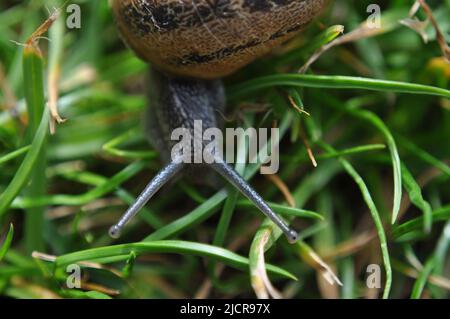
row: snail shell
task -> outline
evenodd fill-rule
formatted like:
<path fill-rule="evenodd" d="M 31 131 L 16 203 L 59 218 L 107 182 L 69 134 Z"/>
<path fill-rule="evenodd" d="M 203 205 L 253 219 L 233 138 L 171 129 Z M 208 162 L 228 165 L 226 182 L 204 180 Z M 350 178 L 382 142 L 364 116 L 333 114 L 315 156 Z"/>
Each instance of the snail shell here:
<path fill-rule="evenodd" d="M 127 44 L 135 51 L 137 55 L 157 68 L 176 75 L 207 79 L 220 78 L 230 74 L 268 52 L 275 46 L 292 37 L 312 20 L 326 4 L 326 0 L 113 0 L 113 10 L 119 30 Z"/>

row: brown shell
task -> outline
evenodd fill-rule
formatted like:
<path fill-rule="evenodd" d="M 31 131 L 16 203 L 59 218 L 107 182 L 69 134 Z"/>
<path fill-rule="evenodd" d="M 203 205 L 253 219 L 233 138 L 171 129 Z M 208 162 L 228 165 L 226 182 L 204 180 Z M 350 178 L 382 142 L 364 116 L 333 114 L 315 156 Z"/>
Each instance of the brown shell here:
<path fill-rule="evenodd" d="M 118 27 L 124 39 L 139 57 L 153 64 L 159 68 L 177 75 L 209 79 L 226 76 L 270 51 L 273 47 L 292 37 L 314 18 L 326 4 L 326 0 L 113 0 L 113 8 Z"/>

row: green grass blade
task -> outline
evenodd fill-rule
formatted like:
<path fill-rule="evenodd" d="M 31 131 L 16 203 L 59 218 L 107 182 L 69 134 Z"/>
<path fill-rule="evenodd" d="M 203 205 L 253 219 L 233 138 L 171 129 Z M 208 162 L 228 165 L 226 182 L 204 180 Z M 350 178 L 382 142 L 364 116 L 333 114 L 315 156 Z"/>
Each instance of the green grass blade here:
<path fill-rule="evenodd" d="M 432 217 L 432 207 L 423 197 L 421 188 L 415 180 L 411 173 L 405 165 L 402 165 L 402 175 L 405 187 L 409 194 L 410 199 L 413 204 L 417 207 L 422 210 L 423 215 L 424 219 L 424 232 L 428 234 L 431 230 L 433 221 Z"/>
<path fill-rule="evenodd" d="M 61 291 L 60 290 L 60 294 L 66 298 L 79 299 L 100 299 L 98 300 L 105 299 L 112 299 L 111 297 L 103 293 L 96 291 L 82 291 L 74 289 L 65 289 Z"/>
<path fill-rule="evenodd" d="M 355 110 L 354 114 L 359 117 L 366 120 L 378 129 L 384 137 L 388 146 L 390 153 L 392 163 L 394 180 L 394 193 L 392 213 L 392 217 L 391 221 L 393 225 L 396 222 L 400 208 L 402 195 L 402 182 L 401 163 L 400 158 L 395 140 L 392 135 L 390 131 L 386 125 L 378 116 L 371 112 L 362 110 Z"/>
<path fill-rule="evenodd" d="M 450 217 L 443 229 L 442 234 L 436 246 L 435 253 L 436 262 L 437 266 L 435 269 L 435 273 L 439 274 L 440 275 L 444 275 L 446 260 L 447 255 L 450 245 Z"/>
<path fill-rule="evenodd" d="M 29 144 L 28 146 L 25 146 L 14 151 L 1 157 L 0 158 L 0 165 L 1 165 L 18 157 L 27 152 L 30 148 Z"/>
<path fill-rule="evenodd" d="M 359 174 L 348 161 L 342 158 L 339 158 L 339 161 L 347 172 L 354 180 L 360 189 L 360 190 L 372 216 L 377 232 L 380 242 L 380 247 L 383 259 L 386 275 L 386 279 L 384 291 L 383 296 L 384 300 L 388 298 L 390 293 L 392 282 L 392 270 L 388 248 L 387 238 L 384 229 L 382 221 L 380 215 L 367 186 L 363 179 Z M 320 144 L 329 152 L 333 152 L 334 150 L 331 146 L 324 143 Z"/>
<path fill-rule="evenodd" d="M 398 137 L 398 139 L 400 143 L 400 145 L 409 151 L 414 154 L 425 162 L 437 168 L 449 177 L 450 177 L 450 166 L 443 162 L 438 159 L 424 150 L 420 148 L 413 143 L 409 140 L 403 137 Z"/>
<path fill-rule="evenodd" d="M 373 144 L 369 145 L 362 145 L 342 150 L 338 150 L 335 154 L 330 153 L 326 153 L 318 155 L 316 159 L 327 159 L 346 156 L 359 154 L 362 153 L 374 151 L 382 150 L 386 149 L 386 145 L 382 144 Z"/>
<path fill-rule="evenodd" d="M 310 218 L 320 220 L 324 220 L 323 216 L 313 211 L 292 207 L 287 206 L 270 202 L 266 202 L 276 213 L 285 216 L 305 218 Z M 245 208 L 253 208 L 254 204 L 247 200 L 240 200 L 237 204 L 238 207 Z"/>
<path fill-rule="evenodd" d="M 137 151 L 123 150 L 116 147 L 121 144 L 128 141 L 134 137 L 139 134 L 135 128 L 134 128 L 116 137 L 102 146 L 103 150 L 109 154 L 122 158 L 135 160 L 150 159 L 158 157 L 157 152 L 153 151 Z"/>
<path fill-rule="evenodd" d="M 343 111 L 344 111 L 351 115 L 364 120 L 376 128 L 383 136 L 386 141 L 390 154 L 392 165 L 394 181 L 394 192 L 391 223 L 394 224 L 397 219 L 400 208 L 402 196 L 402 177 L 401 162 L 396 142 L 391 132 L 384 122 L 375 114 L 366 110 L 354 109 L 350 107 L 344 107 Z M 327 98 L 327 104 L 333 108 L 341 110 L 341 103 L 338 103 L 335 99 Z"/>
<path fill-rule="evenodd" d="M 16 172 L 13 179 L 5 190 L 0 196 L 0 218 L 6 213 L 13 201 L 29 180 L 35 164 L 39 156 L 48 132 L 49 115 L 45 111 L 33 141 L 31 147 L 19 168 Z"/>
<path fill-rule="evenodd" d="M 242 270 L 248 268 L 248 259 L 235 253 L 223 248 L 210 245 L 193 242 L 173 240 L 162 240 L 164 241 L 141 242 L 137 243 L 117 245 L 91 249 L 75 252 L 58 257 L 56 260 L 56 266 L 62 266 L 83 261 L 92 261 L 101 258 L 105 258 L 115 256 L 123 256 L 124 261 L 128 258 L 130 253 L 133 252 L 137 255 L 149 253 L 170 253 L 189 254 L 211 258 L 224 263 L 232 267 Z M 272 273 L 287 278 L 296 280 L 295 276 L 279 267 L 267 265 L 267 270 Z"/>
<path fill-rule="evenodd" d="M 36 198 L 27 197 L 23 198 L 18 198 L 13 204 L 14 207 L 19 208 L 35 207 L 53 205 L 79 206 L 90 202 L 116 189 L 120 185 L 137 174 L 144 169 L 145 163 L 141 161 L 137 161 L 130 164 L 109 179 L 106 180 L 98 186 L 85 193 L 78 195 L 67 195 L 63 194 L 59 195 L 53 195 L 43 196 Z"/>
<path fill-rule="evenodd" d="M 235 211 L 237 201 L 239 196 L 239 192 L 235 189 L 230 186 L 227 186 L 228 196 L 224 203 L 219 221 L 216 230 L 213 240 L 213 245 L 215 246 L 224 247 L 225 245 L 226 238 L 231 223 L 232 217 Z M 245 139 L 241 139 L 238 143 L 237 150 L 237 159 L 235 167 L 236 171 L 241 175 L 245 171 L 247 150 L 246 149 L 246 143 Z M 215 262 L 210 262 L 208 265 L 208 272 L 212 282 L 214 286 L 220 288 L 224 286 L 224 284 L 220 282 Z"/>
<path fill-rule="evenodd" d="M 30 143 L 35 135 L 44 112 L 45 107 L 44 86 L 44 60 L 35 40 L 30 38 L 30 43 L 24 48 L 23 59 L 24 88 L 29 120 L 27 135 Z M 43 230 L 44 220 L 44 208 L 40 207 L 28 208 L 28 213 L 25 220 L 25 245 L 29 254 L 34 250 L 44 250 L 44 244 Z M 28 195 L 37 197 L 42 196 L 46 193 L 46 149 L 44 140 L 31 172 L 30 183 L 26 189 Z"/>
<path fill-rule="evenodd" d="M 392 234 L 396 240 L 400 240 L 403 237 L 411 233 L 415 233 L 423 229 L 424 221 L 424 216 L 421 216 L 394 227 Z M 441 221 L 446 221 L 450 219 L 450 205 L 445 206 L 433 211 L 432 216 L 433 223 Z M 422 230 L 419 234 L 423 235 Z"/>
<path fill-rule="evenodd" d="M 431 274 L 435 266 L 435 262 L 434 258 L 430 258 L 432 259 L 428 260 L 424 267 L 420 273 L 413 287 L 411 295 L 411 299 L 420 299 L 421 296 L 426 285 L 428 278 Z"/>
<path fill-rule="evenodd" d="M 148 242 L 156 240 L 160 240 L 172 237 L 183 232 L 200 223 L 208 218 L 214 214 L 220 206 L 222 202 L 226 199 L 228 195 L 226 190 L 222 190 L 211 197 L 205 202 L 189 213 L 165 226 L 157 230 L 142 240 L 145 242 Z"/>
<path fill-rule="evenodd" d="M 231 99 L 236 99 L 247 95 L 256 91 L 277 86 L 311 87 L 316 88 L 345 89 L 359 89 L 386 92 L 432 95 L 450 98 L 450 91 L 445 89 L 429 86 L 411 83 L 382 80 L 358 77 L 340 76 L 325 76 L 313 75 L 291 74 L 280 74 L 278 75 L 271 75 L 253 79 L 230 88 L 228 97 Z"/>
<path fill-rule="evenodd" d="M 12 223 L 11 222 L 9 229 L 9 230 L 3 243 L 3 244 L 0 245 L 0 262 L 1 262 L 8 251 L 12 242 L 12 241 L 14 234 L 14 227 Z"/>

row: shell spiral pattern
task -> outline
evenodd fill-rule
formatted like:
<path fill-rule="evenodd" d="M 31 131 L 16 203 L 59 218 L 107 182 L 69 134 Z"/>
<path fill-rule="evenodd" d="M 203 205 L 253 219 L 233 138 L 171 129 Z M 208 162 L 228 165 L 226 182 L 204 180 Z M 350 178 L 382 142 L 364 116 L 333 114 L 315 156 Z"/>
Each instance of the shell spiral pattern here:
<path fill-rule="evenodd" d="M 292 37 L 312 20 L 326 4 L 326 0 L 113 0 L 114 13 L 119 30 L 126 43 L 134 50 L 139 57 L 160 69 L 176 75 L 208 79 L 219 78 L 230 74 L 268 52 L 275 46 Z"/>

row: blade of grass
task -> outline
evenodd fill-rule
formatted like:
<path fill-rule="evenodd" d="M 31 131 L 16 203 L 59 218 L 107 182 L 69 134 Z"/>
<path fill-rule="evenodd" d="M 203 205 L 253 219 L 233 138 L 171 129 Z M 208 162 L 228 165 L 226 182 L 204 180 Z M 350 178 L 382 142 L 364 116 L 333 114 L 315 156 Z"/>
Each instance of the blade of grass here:
<path fill-rule="evenodd" d="M 83 171 L 85 172 L 62 172 L 61 175 L 70 180 L 90 185 L 97 187 L 103 187 L 109 183 L 109 179 L 103 176 L 89 172 Z M 142 210 L 142 214 L 139 214 L 139 217 L 146 221 L 149 225 L 156 229 L 162 227 L 164 223 L 154 212 L 144 207 Z M 116 195 L 127 204 L 130 205 L 137 199 L 127 191 L 117 185 Z"/>
<path fill-rule="evenodd" d="M 135 160 L 150 159 L 155 158 L 159 155 L 154 151 L 132 151 L 119 149 L 116 147 L 123 143 L 128 141 L 136 136 L 138 133 L 135 128 L 134 128 L 116 137 L 102 146 L 103 150 L 109 154 L 123 158 Z"/>
<path fill-rule="evenodd" d="M 102 187 L 109 183 L 109 179 L 103 176 L 99 175 L 89 172 L 84 171 L 82 172 L 60 172 L 61 175 L 69 180 L 98 187 Z M 144 207 L 138 217 L 146 221 L 151 227 L 155 228 L 159 228 L 163 226 L 164 222 L 152 211 Z M 127 204 L 130 205 L 137 199 L 127 191 L 117 185 L 116 195 Z"/>
<path fill-rule="evenodd" d="M 12 223 L 11 222 L 9 229 L 9 230 L 3 243 L 0 247 L 0 262 L 1 262 L 8 251 L 12 242 L 12 241 L 14 234 L 14 228 Z"/>
<path fill-rule="evenodd" d="M 394 181 L 394 191 L 391 223 L 394 224 L 397 219 L 400 208 L 402 196 L 402 176 L 401 163 L 395 139 L 389 129 L 381 119 L 374 113 L 366 110 L 354 109 L 349 106 L 342 108 L 342 103 L 334 98 L 328 96 L 323 100 L 326 100 L 326 105 L 345 112 L 352 116 L 362 119 L 376 128 L 383 136 L 386 141 L 391 157 Z"/>
<path fill-rule="evenodd" d="M 268 299 L 270 295 L 273 298 L 278 299 L 282 298 L 281 294 L 274 288 L 268 277 L 266 270 L 267 268 L 265 260 L 264 250 L 266 245 L 270 238 L 271 233 L 262 231 L 256 234 L 253 240 L 250 248 L 249 259 L 249 263 L 250 281 L 254 291 L 258 299 Z"/>
<path fill-rule="evenodd" d="M 317 158 L 320 159 L 327 159 L 339 157 L 352 155 L 356 155 L 362 153 L 374 151 L 382 150 L 386 149 L 386 145 L 382 144 L 372 144 L 370 145 L 362 145 L 342 150 L 338 150 L 335 154 L 326 153 L 318 155 Z"/>
<path fill-rule="evenodd" d="M 296 203 L 299 207 L 303 206 L 312 195 L 324 188 L 327 183 L 340 171 L 339 165 L 332 163 L 324 163 L 316 169 L 315 169 L 313 173 L 303 180 L 299 187 L 294 190 L 293 195 Z M 270 231 L 272 233 L 271 240 L 268 241 L 266 245 L 266 251 L 271 248 L 271 247 L 281 235 L 282 233 L 269 219 L 265 219 L 258 230 L 258 232 Z M 303 239 L 305 238 L 301 232 L 298 238 Z M 291 217 L 285 219 L 291 220 Z M 320 225 L 317 229 L 321 229 Z"/>
<path fill-rule="evenodd" d="M 411 293 L 411 299 L 419 299 L 423 294 L 425 287 L 433 273 L 434 272 L 439 274 L 442 268 L 445 263 L 445 255 L 447 251 L 450 241 L 450 237 L 448 233 L 450 223 L 448 220 L 447 223 L 443 230 L 442 234 L 434 250 L 427 260 L 424 267 L 420 271 Z"/>
<path fill-rule="evenodd" d="M 319 274 L 331 285 L 336 284 L 340 286 L 344 286 L 341 281 L 334 272 L 331 266 L 326 263 L 319 255 L 319 254 L 307 244 L 304 241 L 300 240 L 295 245 L 299 255 L 302 260 L 306 262 L 309 266 L 316 270 L 318 274 Z"/>
<path fill-rule="evenodd" d="M 236 206 L 237 200 L 239 196 L 239 192 L 235 189 L 231 187 L 228 187 L 228 191 L 229 195 L 224 204 L 218 226 L 215 235 L 213 242 L 213 245 L 218 246 L 223 246 L 225 239 L 231 220 L 234 211 Z M 246 144 L 246 139 L 244 138 L 238 141 L 237 158 L 235 168 L 237 172 L 241 175 L 245 172 L 247 151 Z M 248 127 L 244 128 L 247 129 Z"/>
<path fill-rule="evenodd" d="M 228 196 L 224 203 L 218 225 L 215 233 L 213 241 L 213 245 L 219 247 L 223 247 L 225 242 L 226 235 L 228 231 L 236 204 L 239 193 L 235 190 L 228 187 Z M 216 262 L 213 261 L 208 264 L 208 273 L 214 286 L 218 288 L 222 287 L 223 285 L 220 281 L 218 275 L 216 271 Z"/>
<path fill-rule="evenodd" d="M 380 243 L 380 247 L 383 259 L 386 275 L 386 279 L 384 291 L 383 296 L 384 300 L 388 298 L 390 293 L 392 282 L 392 269 L 390 261 L 390 257 L 388 249 L 388 245 L 386 236 L 381 218 L 377 208 L 373 200 L 369 190 L 366 185 L 363 179 L 359 174 L 348 161 L 343 158 L 339 158 L 339 161 L 344 168 L 347 172 L 354 180 L 360 189 L 364 199 L 368 207 L 373 219 L 376 228 Z M 334 150 L 331 146 L 323 142 L 320 142 L 320 145 L 329 152 L 333 152 Z"/>
<path fill-rule="evenodd" d="M 397 137 L 400 143 L 400 145 L 409 151 L 416 156 L 432 166 L 437 168 L 449 177 L 450 177 L 450 167 L 446 164 L 435 157 L 429 153 L 417 146 L 409 140 L 401 136 Z"/>
<path fill-rule="evenodd" d="M 45 105 L 44 90 L 44 59 L 33 36 L 27 42 L 23 54 L 23 70 L 25 94 L 29 120 L 27 135 L 30 143 L 35 135 L 44 112 Z M 34 250 L 38 250 L 42 251 L 44 248 L 43 227 L 44 221 L 44 210 L 42 207 L 28 208 L 25 223 L 25 245 L 29 254 Z M 36 197 L 44 195 L 46 191 L 46 178 L 45 174 L 46 164 L 46 152 L 45 141 L 43 141 L 40 151 L 35 161 L 30 177 L 31 182 L 27 189 L 27 195 Z"/>
<path fill-rule="evenodd" d="M 0 165 L 1 165 L 18 157 L 25 153 L 30 149 L 30 145 L 26 146 L 25 146 L 7 154 L 1 157 L 0 158 Z"/>
<path fill-rule="evenodd" d="M 324 220 L 323 216 L 313 211 L 292 207 L 287 206 L 270 202 L 266 203 L 278 214 L 286 216 L 305 218 L 310 218 L 320 220 Z M 246 200 L 240 200 L 235 204 L 239 207 L 244 208 L 254 208 L 254 205 L 250 201 Z"/>
<path fill-rule="evenodd" d="M 59 86 L 60 78 L 64 39 L 65 24 L 64 16 L 59 19 L 56 19 L 49 32 L 50 40 L 49 48 L 47 85 L 48 95 L 48 105 L 51 117 L 50 124 L 50 133 L 55 135 L 56 125 L 64 122 L 65 120 L 60 117 L 58 110 Z M 52 0 L 51 5 L 56 8 L 59 4 L 57 0 Z"/>
<path fill-rule="evenodd" d="M 450 219 L 449 219 L 443 229 L 442 234 L 438 241 L 436 245 L 434 257 L 435 261 L 435 266 L 433 270 L 433 276 L 445 276 L 446 265 L 449 246 L 450 246 Z M 437 293 L 436 298 L 444 299 L 447 293 L 444 289 L 440 289 Z M 446 289 L 450 290 L 450 285 L 448 285 Z"/>
<path fill-rule="evenodd" d="M 435 273 L 439 275 L 444 275 L 445 266 L 446 260 L 446 258 L 450 244 L 450 219 L 449 219 L 443 229 L 442 234 L 436 246 L 436 254 L 435 252 L 437 266 L 435 270 Z"/>
<path fill-rule="evenodd" d="M 222 202 L 227 198 L 228 194 L 226 190 L 221 190 L 212 196 L 205 202 L 187 214 L 180 218 L 172 222 L 157 230 L 148 236 L 143 239 L 144 242 L 149 242 L 157 240 L 161 240 L 167 238 L 175 236 L 199 224 L 214 214 L 219 208 Z"/>
<path fill-rule="evenodd" d="M 311 87 L 316 88 L 347 89 L 358 89 L 400 93 L 421 94 L 439 96 L 450 98 L 450 91 L 442 88 L 411 83 L 390 81 L 359 77 L 339 76 L 323 76 L 313 75 L 291 74 L 277 74 L 253 79 L 230 88 L 228 96 L 231 100 L 237 99 L 256 91 L 277 86 Z"/>
<path fill-rule="evenodd" d="M 435 266 L 435 261 L 433 257 L 426 262 L 415 283 L 411 293 L 411 299 L 419 299 L 422 295 L 428 280 L 428 278 L 431 274 Z"/>
<path fill-rule="evenodd" d="M 92 261 L 101 258 L 105 258 L 115 256 L 123 256 L 124 260 L 128 259 L 131 252 L 133 252 L 137 255 L 141 255 L 147 253 L 170 253 L 189 254 L 212 258 L 218 261 L 221 261 L 228 265 L 241 270 L 248 268 L 248 259 L 235 253 L 223 248 L 210 245 L 193 242 L 174 240 L 160 240 L 162 241 L 143 242 L 110 246 L 91 249 L 75 252 L 58 257 L 55 262 L 58 267 L 82 261 Z M 267 270 L 274 274 L 287 278 L 296 280 L 295 276 L 283 269 L 272 265 L 267 265 Z"/>
<path fill-rule="evenodd" d="M 264 262 L 264 253 L 272 247 L 283 233 L 271 220 L 266 218 L 258 229 L 253 239 L 249 254 L 250 263 L 249 268 L 251 276 L 251 283 L 258 296 L 265 297 L 268 288 L 275 292 L 271 287 L 270 281 L 265 276 L 261 270 L 261 263 Z M 313 193 L 323 188 L 329 181 L 333 175 L 337 173 L 337 165 L 334 167 L 326 164 L 324 164 L 315 169 L 311 175 L 309 175 L 293 193 L 295 203 L 301 207 Z M 294 217 L 290 216 L 285 219 L 288 221 L 292 221 Z M 302 233 L 299 234 L 300 240 L 304 238 Z M 312 231 L 314 232 L 321 228 L 312 226 L 316 229 Z"/>
<path fill-rule="evenodd" d="M 116 189 L 120 185 L 140 172 L 145 166 L 145 162 L 139 161 L 130 164 L 109 179 L 105 179 L 103 183 L 87 192 L 79 195 L 57 195 L 43 196 L 36 198 L 27 197 L 23 198 L 19 198 L 13 203 L 13 207 L 20 208 L 35 207 L 53 205 L 80 206 L 88 203 Z"/>
<path fill-rule="evenodd" d="M 391 223 L 393 224 L 396 222 L 400 208 L 402 195 L 402 183 L 401 162 L 396 143 L 391 133 L 388 128 L 380 118 L 372 112 L 360 110 L 350 111 L 350 112 L 363 119 L 370 123 L 378 129 L 384 137 L 388 146 L 390 152 L 393 170 L 394 182 L 394 195 L 393 202 Z"/>
<path fill-rule="evenodd" d="M 10 207 L 11 204 L 29 180 L 34 166 L 41 152 L 41 149 L 47 136 L 49 116 L 47 112 L 45 112 L 33 141 L 31 147 L 19 168 L 16 172 L 13 179 L 2 194 L 0 196 L 0 218 L 2 218 Z"/>
<path fill-rule="evenodd" d="M 423 197 L 421 188 L 415 180 L 411 173 L 405 165 L 402 165 L 402 175 L 405 187 L 409 194 L 409 197 L 412 203 L 417 207 L 422 210 L 423 215 L 424 219 L 424 232 L 428 234 L 431 230 L 433 221 L 432 217 L 432 207 Z"/>
<path fill-rule="evenodd" d="M 225 240 L 231 221 L 234 212 L 236 207 L 236 203 L 239 196 L 239 192 L 232 187 L 228 186 L 227 189 L 229 195 L 225 201 L 216 231 L 214 237 L 213 241 L 213 245 L 215 246 L 224 247 Z M 237 157 L 235 168 L 237 172 L 241 175 L 244 173 L 247 153 L 246 146 L 246 140 L 244 139 L 238 140 Z M 219 280 L 218 276 L 216 272 L 216 262 L 212 262 L 208 264 L 208 272 L 212 282 L 214 286 L 220 288 L 224 286 Z"/>
<path fill-rule="evenodd" d="M 415 283 L 411 293 L 411 299 L 420 299 L 423 293 L 423 291 L 428 280 L 428 278 L 431 274 L 435 266 L 435 262 L 434 258 L 430 258 L 426 263 Z"/>
<path fill-rule="evenodd" d="M 404 236 L 417 231 L 423 229 L 424 220 L 424 216 L 421 216 L 394 227 L 393 232 L 392 231 L 393 236 L 396 240 L 400 240 Z M 447 221 L 450 217 L 450 204 L 437 209 L 433 211 L 432 216 L 433 223 L 441 221 Z"/>
<path fill-rule="evenodd" d="M 60 290 L 60 294 L 67 298 L 80 299 L 95 299 L 99 300 L 104 299 L 113 299 L 110 296 L 100 292 L 96 291 L 82 291 L 74 289 L 65 289 L 61 291 Z"/>
<path fill-rule="evenodd" d="M 304 45 L 297 49 L 293 50 L 282 56 L 281 56 L 275 61 L 276 65 L 280 67 L 289 64 L 289 63 L 298 61 L 300 56 L 306 56 L 315 51 L 319 49 L 328 43 L 332 41 L 344 32 L 344 26 L 340 25 L 334 25 L 329 27 Z"/>
<path fill-rule="evenodd" d="M 336 154 L 332 154 L 324 152 L 316 156 L 317 160 L 322 159 L 327 159 L 336 158 L 342 156 L 346 156 L 355 155 L 367 152 L 382 150 L 386 149 L 386 145 L 382 144 L 371 144 L 367 145 L 362 145 L 354 147 L 347 148 L 342 150 L 338 150 Z M 290 159 L 294 162 L 310 160 L 304 155 L 303 151 L 291 158 L 287 156 L 286 157 L 282 156 L 283 159 Z"/>

